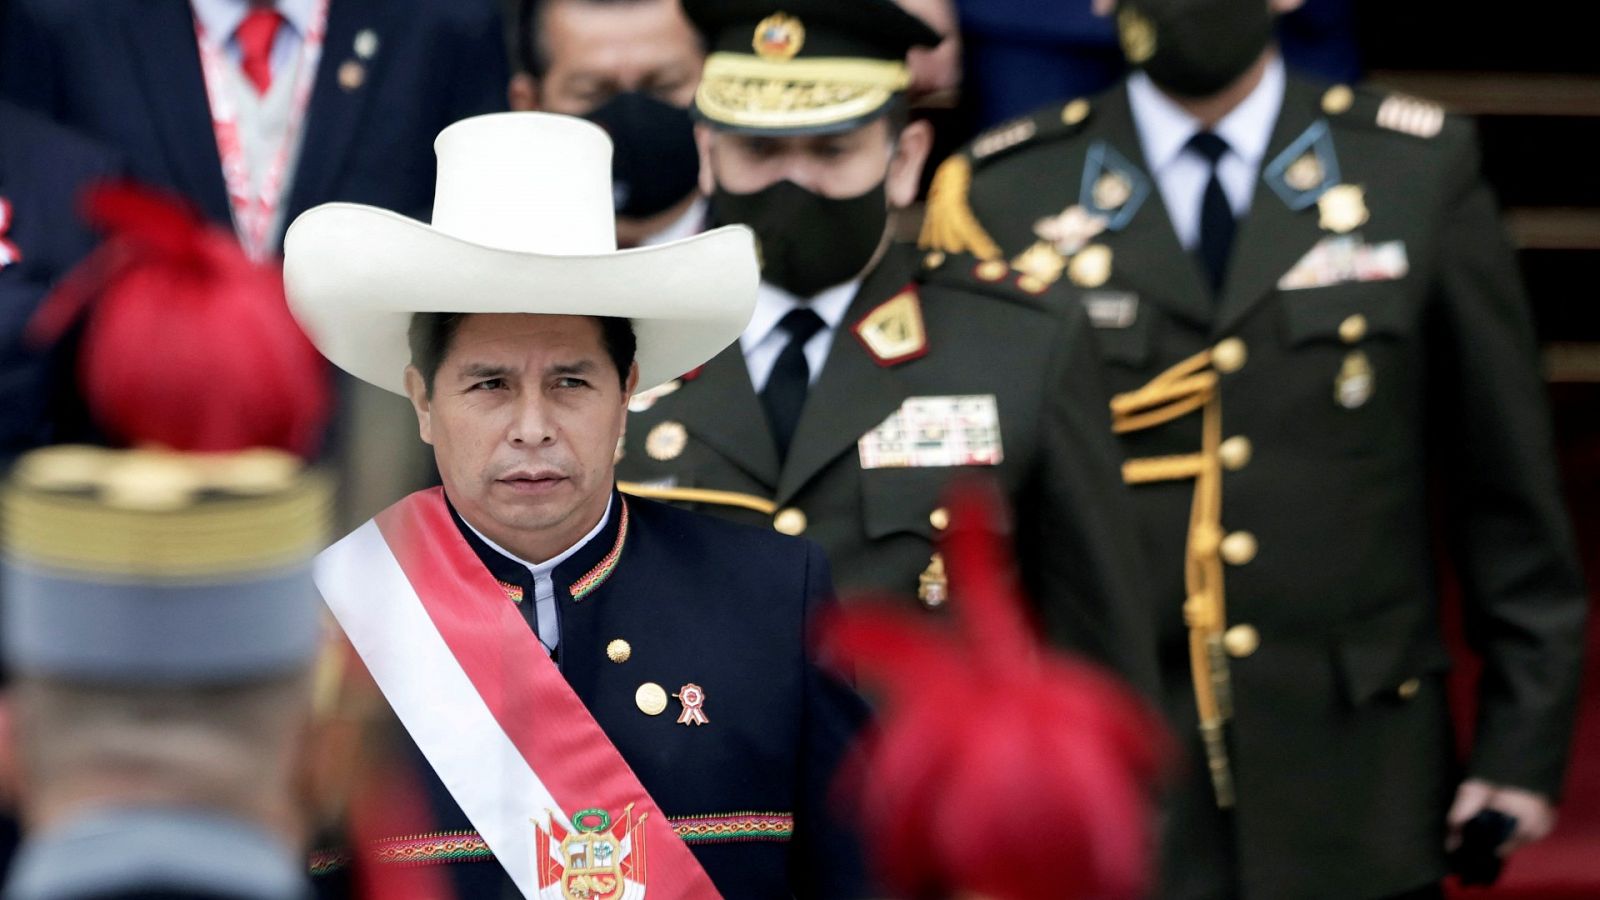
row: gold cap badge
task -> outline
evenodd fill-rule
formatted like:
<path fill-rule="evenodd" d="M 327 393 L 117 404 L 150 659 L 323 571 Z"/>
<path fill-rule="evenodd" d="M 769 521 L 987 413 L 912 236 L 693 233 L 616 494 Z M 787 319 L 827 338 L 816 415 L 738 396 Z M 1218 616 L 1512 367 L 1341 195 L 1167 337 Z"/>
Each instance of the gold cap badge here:
<path fill-rule="evenodd" d="M 1155 53 L 1157 42 L 1155 28 L 1148 18 L 1133 8 L 1125 7 L 1117 14 L 1117 24 L 1119 37 L 1124 54 L 1130 63 L 1137 66 L 1149 60 Z"/>
<path fill-rule="evenodd" d="M 800 20 L 785 13 L 779 12 L 765 18 L 756 27 L 752 40 L 752 47 L 762 59 L 790 60 L 796 56 L 804 44 L 805 30 Z"/>
<path fill-rule="evenodd" d="M 670 461 L 680 456 L 687 444 L 687 432 L 683 424 L 673 421 L 661 422 L 651 429 L 646 437 L 645 446 L 646 453 L 653 459 L 660 461 Z"/>

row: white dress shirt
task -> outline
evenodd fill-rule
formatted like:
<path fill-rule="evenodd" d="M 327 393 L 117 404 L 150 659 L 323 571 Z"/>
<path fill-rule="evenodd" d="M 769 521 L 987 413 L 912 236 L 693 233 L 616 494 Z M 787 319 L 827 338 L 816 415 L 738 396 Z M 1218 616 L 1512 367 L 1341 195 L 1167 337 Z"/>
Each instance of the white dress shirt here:
<path fill-rule="evenodd" d="M 822 369 L 832 344 L 834 335 L 861 283 L 859 278 L 827 289 L 805 302 L 764 281 L 760 283 L 755 311 L 749 324 L 740 337 L 740 342 L 752 383 L 757 393 L 763 390 L 779 356 L 790 341 L 789 334 L 777 326 L 786 314 L 797 308 L 808 306 L 823 320 L 824 326 L 805 343 L 804 349 L 809 371 L 809 383 L 814 384 Z"/>
<path fill-rule="evenodd" d="M 608 502 L 606 509 L 597 525 L 581 539 L 566 550 L 546 561 L 539 563 L 528 562 L 501 547 L 488 538 L 463 517 L 461 519 L 476 536 L 492 549 L 504 556 L 519 563 L 528 569 L 534 578 L 536 613 L 538 636 L 547 652 L 554 652 L 560 641 L 559 623 L 553 575 L 554 570 L 592 540 L 605 528 L 609 520 L 612 504 Z"/>
<path fill-rule="evenodd" d="M 1185 150 L 1190 139 L 1202 129 L 1201 123 L 1165 94 L 1141 70 L 1128 79 L 1128 97 L 1146 161 L 1157 184 L 1182 247 L 1191 251 L 1199 245 L 1202 198 L 1211 174 L 1211 164 L 1196 152 Z M 1286 76 L 1283 61 L 1274 56 L 1256 88 L 1211 130 L 1229 145 L 1217 165 L 1218 178 L 1237 219 L 1241 220 L 1249 211 L 1258 178 L 1285 93 Z"/>

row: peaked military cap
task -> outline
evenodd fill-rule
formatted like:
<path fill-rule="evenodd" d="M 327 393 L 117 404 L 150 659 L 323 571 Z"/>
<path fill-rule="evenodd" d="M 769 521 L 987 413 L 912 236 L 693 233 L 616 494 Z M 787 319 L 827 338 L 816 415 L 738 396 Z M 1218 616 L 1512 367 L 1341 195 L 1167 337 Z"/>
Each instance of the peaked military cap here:
<path fill-rule="evenodd" d="M 777 135 L 824 134 L 849 130 L 876 118 L 911 81 L 905 55 L 914 47 L 935 47 L 942 38 L 924 22 L 889 0 L 683 0 L 684 10 L 706 42 L 709 51 L 694 105 L 698 118 L 724 130 Z"/>
<path fill-rule="evenodd" d="M 86 447 L 55 447 L 29 453 L 18 462 L 4 495 L 0 530 L 5 536 L 0 595 L 4 606 L 0 627 L 6 664 L 17 673 L 93 682 L 224 683 L 286 672 L 308 663 L 318 649 L 320 604 L 311 576 L 311 561 L 326 540 L 330 494 L 323 479 L 305 473 L 296 457 L 268 449 L 225 454 L 185 454 L 149 450 L 117 451 Z"/>

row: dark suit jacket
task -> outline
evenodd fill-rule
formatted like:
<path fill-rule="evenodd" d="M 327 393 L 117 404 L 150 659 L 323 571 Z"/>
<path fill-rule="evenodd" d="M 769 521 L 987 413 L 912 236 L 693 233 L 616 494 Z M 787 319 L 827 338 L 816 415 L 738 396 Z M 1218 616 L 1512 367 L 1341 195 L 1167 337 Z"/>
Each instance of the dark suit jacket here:
<path fill-rule="evenodd" d="M 855 694 L 811 663 L 808 633 L 832 590 L 827 563 L 815 544 L 706 517 L 638 498 L 628 498 L 628 531 L 619 537 L 622 516 L 616 503 L 603 531 L 554 571 L 561 629 L 557 660 L 563 674 L 726 898 L 858 897 L 868 892 L 856 840 L 828 812 L 830 784 L 851 739 L 865 718 L 865 707 Z M 460 898 L 516 897 L 516 889 L 485 850 L 445 861 Z M 679 700 L 658 716 L 639 711 L 634 694 L 643 682 L 656 682 L 671 694 L 691 681 L 704 689 L 705 726 L 678 725 Z M 440 835 L 474 830 L 413 744 L 406 739 L 404 753 L 415 759 Z M 526 567 L 494 551 L 463 526 L 460 531 L 497 580 L 522 590 L 531 605 L 534 587 Z M 564 588 L 581 579 L 618 545 L 622 555 L 609 577 L 578 604 Z M 607 645 L 619 638 L 628 642 L 632 653 L 622 664 L 608 659 Z M 713 831 L 710 820 L 729 816 L 746 834 Z"/>
<path fill-rule="evenodd" d="M 764 509 L 700 503 L 695 507 L 764 526 L 793 528 L 795 509 L 804 514 L 804 535 L 823 545 L 846 600 L 879 595 L 911 599 L 937 548 L 939 512 L 949 483 L 961 475 L 993 476 L 1017 514 L 1017 551 L 1042 624 L 1055 641 L 1105 662 L 1140 687 L 1153 692 L 1154 668 L 1143 581 L 1126 549 L 1136 538 L 1126 492 L 1117 479 L 1117 459 L 1087 323 L 1082 311 L 1019 289 L 1016 274 L 1005 269 L 981 279 L 970 256 L 924 259 L 907 247 L 896 247 L 867 277 L 842 321 L 821 374 L 809 392 L 787 459 L 781 463 L 739 345 L 732 345 L 681 386 L 630 416 L 618 477 L 629 481 L 743 493 Z M 858 443 L 910 399 L 992 395 L 998 416 L 1002 458 L 995 464 L 864 469 Z M 925 351 L 917 357 L 882 365 L 851 330 L 882 303 L 909 287 L 917 296 L 926 333 Z M 651 433 L 661 427 L 682 428 L 688 437 L 681 452 L 665 458 L 651 447 Z"/>
<path fill-rule="evenodd" d="M 432 142 L 442 128 L 461 118 L 504 109 L 508 76 L 500 17 L 491 0 L 331 0 L 324 48 L 309 106 L 301 153 L 286 202 L 284 228 L 303 210 L 331 200 L 371 204 L 426 221 L 432 204 L 435 166 Z M 11 0 L 0 67 L 0 86 L 8 96 L 117 149 L 129 160 L 133 178 L 185 194 L 219 224 L 232 222 L 207 102 L 190 4 L 184 0 Z M 337 70 L 355 59 L 354 37 L 366 29 L 378 36 L 378 52 L 364 63 L 365 79 L 353 91 L 341 86 Z"/>
<path fill-rule="evenodd" d="M 45 350 L 22 344 L 22 331 L 50 290 L 94 245 L 95 238 L 78 216 L 82 190 L 93 182 L 116 175 L 121 167 L 112 153 L 88 140 L 10 103 L 0 101 L 0 194 L 12 207 L 12 223 L 4 237 L 17 246 L 22 261 L 0 269 L 0 470 L 19 453 L 46 443 L 75 436 L 83 417 L 72 391 L 70 344 Z"/>
<path fill-rule="evenodd" d="M 1446 538 L 1462 581 L 1470 634 L 1486 663 L 1469 774 L 1554 795 L 1560 786 L 1576 696 L 1586 600 L 1557 481 L 1530 314 L 1467 124 L 1426 105 L 1358 90 L 1351 96 L 1291 77 L 1249 215 L 1240 223 L 1225 285 L 1216 299 L 1179 243 L 1145 164 L 1124 88 L 1098 98 L 1083 122 L 1066 126 L 1059 106 L 1038 113 L 1031 138 L 976 154 L 969 207 L 1008 258 L 1035 243 L 1035 222 L 1089 198 L 1088 160 L 1113 149 L 1152 190 L 1128 218 L 1093 239 L 1113 253 L 1109 280 L 1091 290 L 1061 279 L 1075 298 L 1136 297 L 1135 314 L 1097 329 L 1106 381 L 1113 392 L 1133 391 L 1176 363 L 1230 338 L 1243 342 L 1242 366 L 1220 374 L 1223 437 L 1245 437 L 1252 452 L 1223 475 L 1222 526 L 1257 537 L 1255 557 L 1225 568 L 1227 623 L 1256 628 L 1260 648 L 1233 643 L 1231 751 L 1238 805 L 1227 818 L 1212 803 L 1198 743 L 1183 616 L 1185 552 L 1194 482 L 1149 483 L 1133 488 L 1149 566 L 1157 579 L 1162 665 L 1168 710 L 1191 746 L 1192 775 L 1170 818 L 1168 897 L 1217 896 L 1235 876 L 1244 897 L 1375 897 L 1417 887 L 1442 875 L 1444 814 L 1457 781 L 1442 675 L 1449 662 L 1438 631 L 1434 538 Z M 1316 198 L 1289 191 L 1270 163 L 1296 157 L 1319 122 L 1330 130 L 1320 155 L 1326 181 L 1362 187 L 1370 219 L 1349 233 L 1366 246 L 1401 243 L 1410 269 L 1400 277 L 1283 290 L 1279 280 L 1333 232 L 1322 227 Z M 1135 459 L 1199 451 L 1198 413 L 1124 437 L 1124 452 Z M 1342 372 L 1365 365 L 1371 391 L 1335 399 Z M 1448 512 L 1440 529 L 1429 488 Z"/>

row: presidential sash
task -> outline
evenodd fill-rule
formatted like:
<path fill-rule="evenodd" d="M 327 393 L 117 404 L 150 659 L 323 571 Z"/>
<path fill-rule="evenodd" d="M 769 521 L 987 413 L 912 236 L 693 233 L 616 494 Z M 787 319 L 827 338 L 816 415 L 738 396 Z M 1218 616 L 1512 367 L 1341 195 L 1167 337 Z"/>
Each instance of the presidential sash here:
<path fill-rule="evenodd" d="M 456 528 L 439 487 L 407 496 L 318 556 L 315 581 L 335 618 L 411 737 L 524 897 L 559 900 L 659 900 L 721 897 L 703 869 L 545 652 L 534 634 Z"/>

